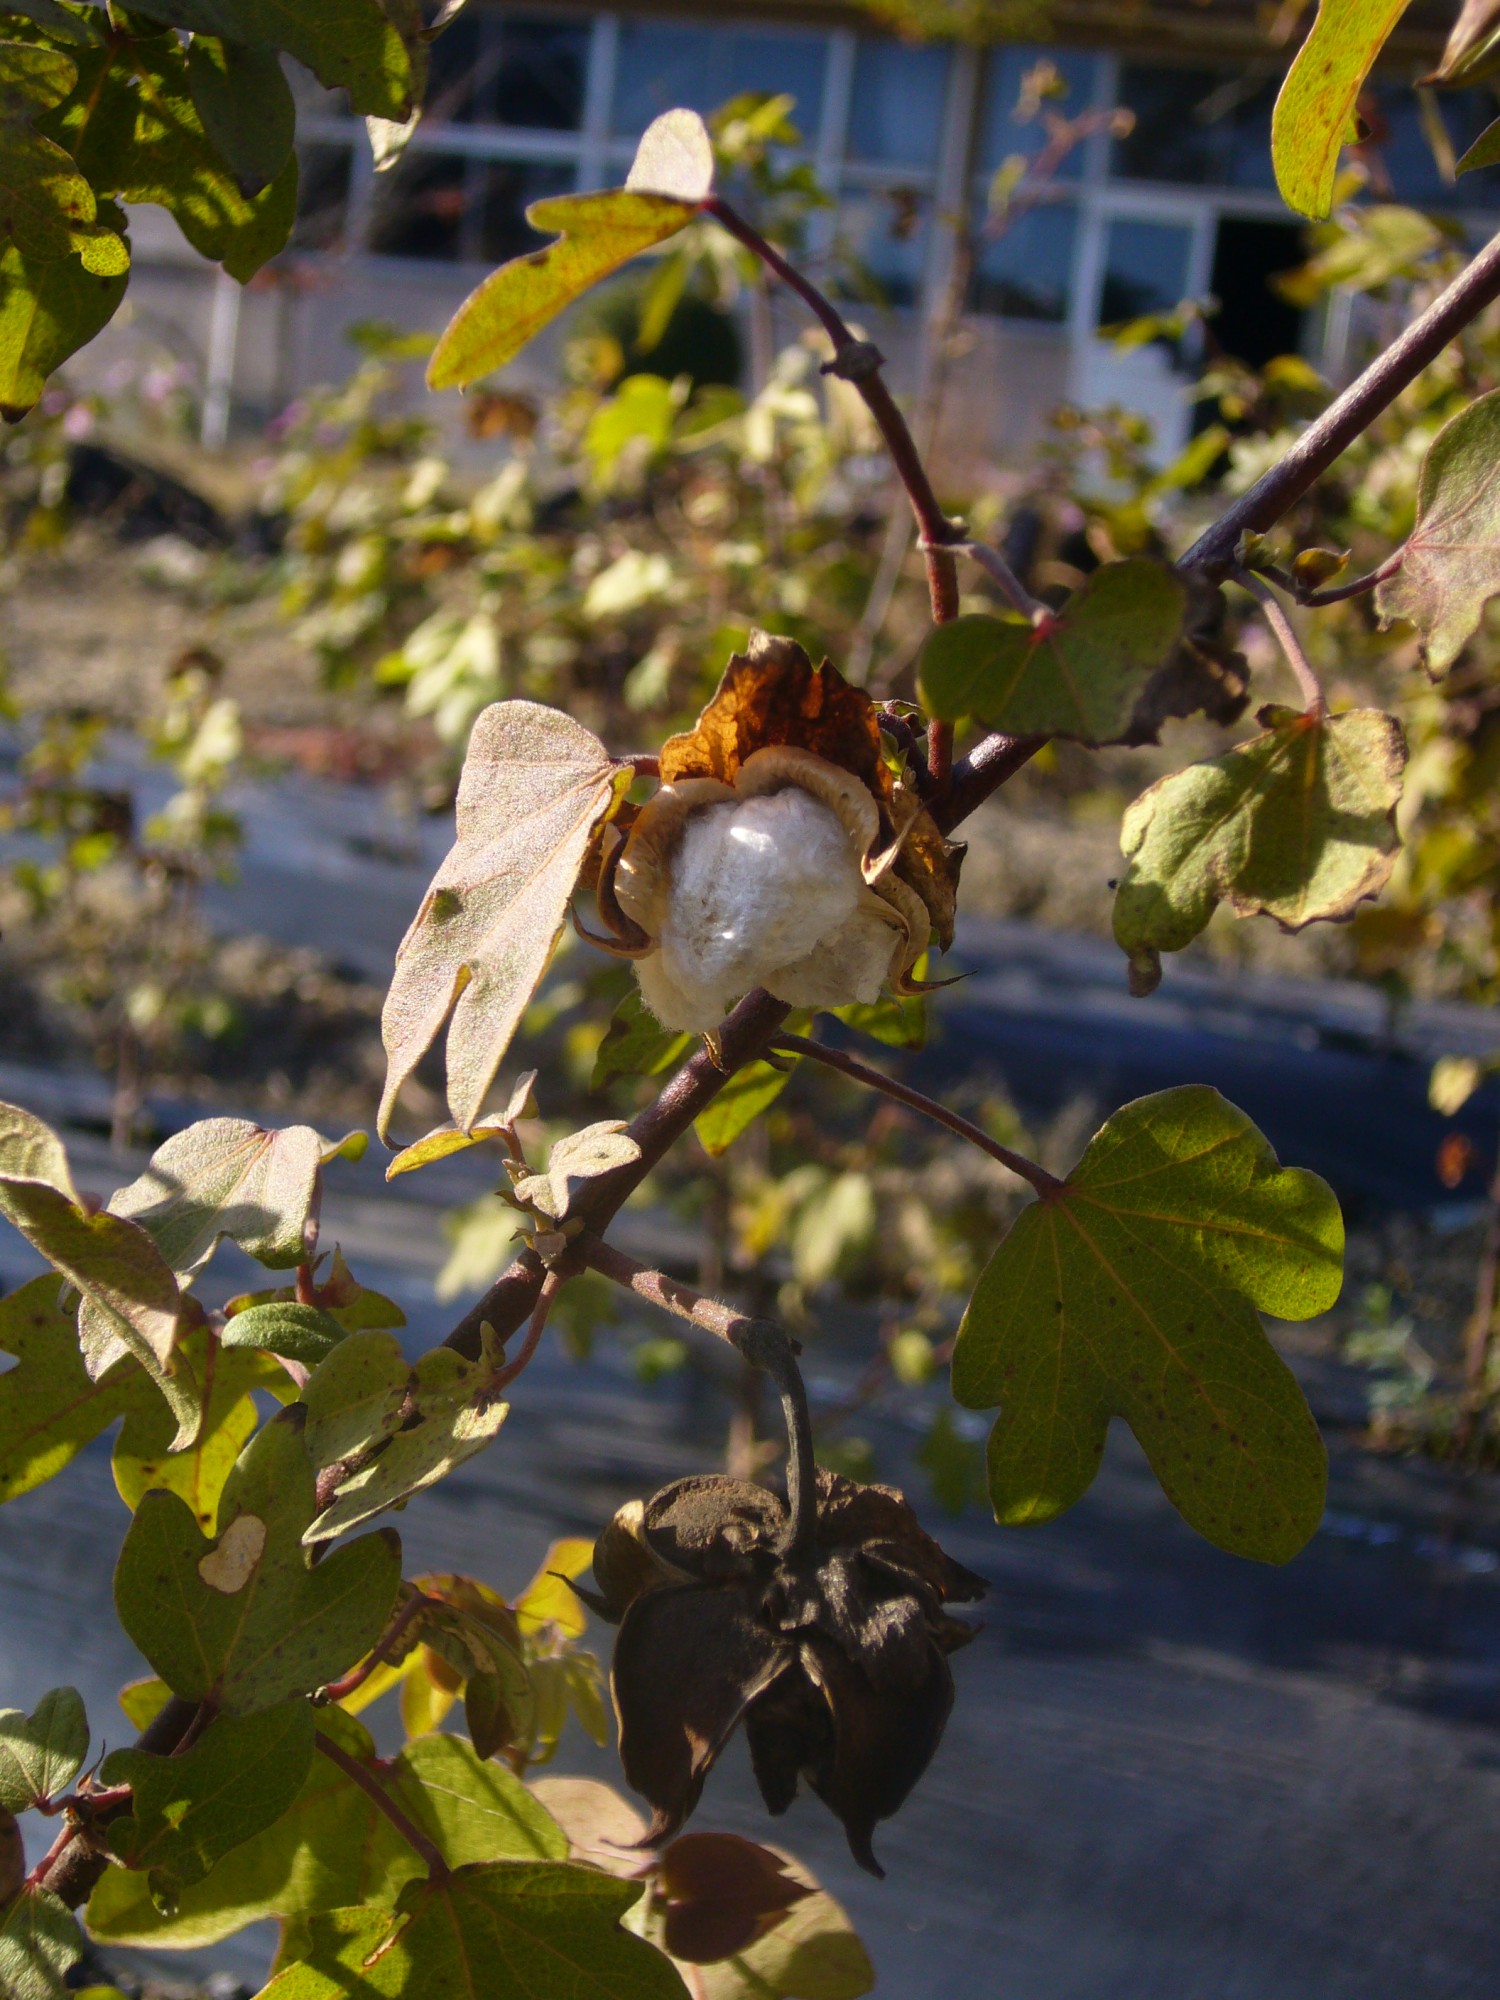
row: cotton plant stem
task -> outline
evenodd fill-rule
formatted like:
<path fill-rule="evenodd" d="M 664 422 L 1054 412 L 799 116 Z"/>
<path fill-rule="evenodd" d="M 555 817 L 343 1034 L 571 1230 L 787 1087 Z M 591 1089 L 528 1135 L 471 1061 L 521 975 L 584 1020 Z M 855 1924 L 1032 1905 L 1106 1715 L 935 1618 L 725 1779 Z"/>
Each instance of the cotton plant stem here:
<path fill-rule="evenodd" d="M 788 1448 L 786 1479 L 789 1517 L 787 1551 L 798 1554 L 810 1547 L 814 1529 L 816 1500 L 811 1423 L 804 1382 L 797 1361 L 797 1344 L 783 1327 L 772 1321 L 744 1315 L 635 1260 L 598 1236 L 585 1233 L 576 1243 L 589 1267 L 642 1299 L 705 1330 L 734 1347 L 751 1366 L 769 1375 L 778 1390 L 787 1430 Z"/>
<path fill-rule="evenodd" d="M 1288 451 L 1200 537 L 1179 561 L 1178 568 L 1200 567 L 1221 578 L 1234 568 L 1242 535 L 1268 531 L 1392 402 L 1484 308 L 1500 297 L 1500 238 L 1497 234 L 1450 285 L 1297 439 Z"/>
<path fill-rule="evenodd" d="M 121 1803 L 104 1808 L 86 1830 L 81 1823 L 71 1823 L 60 1830 L 51 1850 L 32 1873 L 36 1881 L 70 1908 L 81 1907 L 109 1864 L 107 1854 L 91 1836 L 93 1830 L 103 1826 L 125 1808 Z M 136 1747 L 155 1755 L 169 1755 L 181 1745 L 199 1712 L 200 1704 L 173 1695 L 138 1737 Z"/>
<path fill-rule="evenodd" d="M 982 543 L 966 542 L 957 547 L 955 552 L 973 561 L 997 583 L 1012 608 L 1033 620 L 1048 615 L 1050 608 L 1027 590 L 1000 552 Z"/>
<path fill-rule="evenodd" d="M 366 1794 L 427 1867 L 429 1881 L 443 1881 L 451 1871 L 437 1846 L 412 1820 L 368 1767 L 319 1730 L 315 1734 L 315 1747 Z"/>
<path fill-rule="evenodd" d="M 1063 1184 L 1041 1166 L 990 1137 L 983 1129 L 927 1095 L 890 1077 L 846 1053 L 799 1035 L 782 1033 L 773 1038 L 772 1048 L 810 1058 L 916 1111 L 969 1141 L 1031 1186 L 1043 1197 L 1055 1195 Z"/>
<path fill-rule="evenodd" d="M 1233 577 L 1261 606 L 1266 619 L 1277 639 L 1296 680 L 1309 714 L 1326 714 L 1326 696 L 1318 677 L 1307 659 L 1299 638 L 1285 611 L 1268 586 L 1247 571 L 1236 570 Z"/>

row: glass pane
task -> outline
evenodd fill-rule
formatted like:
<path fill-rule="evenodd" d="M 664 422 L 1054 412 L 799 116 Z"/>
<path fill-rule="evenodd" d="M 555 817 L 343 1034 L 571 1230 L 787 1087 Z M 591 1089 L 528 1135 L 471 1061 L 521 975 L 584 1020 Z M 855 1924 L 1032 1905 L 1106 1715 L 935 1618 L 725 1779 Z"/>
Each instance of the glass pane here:
<path fill-rule="evenodd" d="M 1048 142 L 1044 116 L 1017 117 L 1026 78 L 1042 60 L 1053 64 L 1067 88 L 1064 96 L 1046 101 L 1045 107 L 1070 118 L 1092 106 L 1095 74 L 1094 58 L 1073 52 L 1024 45 L 993 49 L 988 59 L 980 120 L 979 168 L 989 175 L 1009 157 L 1018 154 L 1031 158 Z M 1083 147 L 1073 147 L 1058 169 L 1058 178 L 1076 178 L 1083 169 Z"/>
<path fill-rule="evenodd" d="M 1186 295 L 1191 233 L 1186 227 L 1165 223 L 1117 217 L 1108 226 L 1105 268 L 1098 324 L 1108 326 L 1149 314 L 1172 311 Z"/>
<path fill-rule="evenodd" d="M 915 305 L 920 298 L 930 235 L 930 202 L 904 189 L 847 194 L 840 203 L 838 222 L 839 247 L 856 268 L 843 272 L 842 290 L 853 290 L 874 302 L 899 307 Z"/>
<path fill-rule="evenodd" d="M 940 146 L 949 58 L 948 50 L 937 46 L 913 47 L 889 40 L 860 40 L 855 62 L 847 149 L 850 159 L 935 170 Z"/>
<path fill-rule="evenodd" d="M 482 223 L 479 248 L 484 261 L 497 264 L 537 247 L 545 239 L 525 220 L 525 209 L 530 203 L 555 195 L 572 192 L 576 185 L 576 172 L 573 167 L 533 162 L 487 162 L 480 185 Z"/>
<path fill-rule="evenodd" d="M 1275 80 L 1262 75 L 1166 69 L 1128 64 L 1121 71 L 1120 100 L 1136 117 L 1133 131 L 1114 143 L 1113 173 L 1123 178 L 1274 190 L 1270 151 L 1270 122 L 1276 91 Z"/>
<path fill-rule="evenodd" d="M 350 147 L 344 145 L 312 143 L 299 146 L 299 178 L 297 212 L 291 240 L 293 248 L 305 250 L 331 250 L 341 246 L 346 224 L 352 160 Z"/>
<path fill-rule="evenodd" d="M 740 30 L 628 22 L 621 28 L 612 128 L 616 134 L 634 139 L 657 114 L 680 104 L 706 114 L 741 92 L 789 93 L 796 98 L 795 121 L 806 140 L 815 142 L 819 125 L 827 44 L 822 36 L 807 34 L 764 34 Z"/>
<path fill-rule="evenodd" d="M 581 123 L 590 35 L 587 22 L 518 16 L 495 17 L 468 8 L 431 46 L 427 122 L 502 124 L 530 129 L 577 130 Z"/>
<path fill-rule="evenodd" d="M 498 262 L 546 240 L 524 222 L 524 206 L 547 195 L 570 191 L 576 179 L 572 168 L 540 163 L 488 163 L 458 153 L 409 151 L 389 174 L 377 176 L 369 245 L 375 253 L 412 258 Z"/>
<path fill-rule="evenodd" d="M 977 311 L 1011 318 L 1058 323 L 1067 318 L 1077 218 L 1072 203 L 1047 203 L 1029 209 L 997 239 L 980 245 L 971 290 L 971 307 Z"/>

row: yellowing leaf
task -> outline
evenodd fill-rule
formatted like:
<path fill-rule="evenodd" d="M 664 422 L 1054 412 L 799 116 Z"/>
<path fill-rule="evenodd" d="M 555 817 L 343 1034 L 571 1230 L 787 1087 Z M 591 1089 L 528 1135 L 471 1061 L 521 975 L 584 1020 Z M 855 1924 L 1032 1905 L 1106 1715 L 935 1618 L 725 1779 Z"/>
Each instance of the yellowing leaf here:
<path fill-rule="evenodd" d="M 720 1157 L 776 1099 L 785 1088 L 798 1059 L 781 1056 L 776 1064 L 758 1060 L 737 1069 L 693 1124 L 700 1143 L 712 1157 Z"/>
<path fill-rule="evenodd" d="M 566 1580 L 581 1575 L 592 1566 L 593 1540 L 573 1537 L 552 1542 L 536 1574 L 517 1599 L 514 1608 L 520 1631 L 532 1635 L 550 1624 L 567 1637 L 581 1637 L 588 1621 L 583 1604 Z"/>
<path fill-rule="evenodd" d="M 74 1316 L 60 1309 L 57 1277 L 44 1274 L 0 1301 L 0 1353 L 12 1356 L 17 1364 L 0 1373 L 0 1502 L 19 1496 L 53 1477 L 88 1443 L 128 1408 L 162 1401 L 134 1359 L 123 1359 L 99 1381 L 89 1376 L 79 1349 Z"/>
<path fill-rule="evenodd" d="M 1186 605 L 1185 585 L 1166 565 L 1139 557 L 1098 568 L 1058 612 L 1035 625 L 976 614 L 935 628 L 923 646 L 919 667 L 924 705 L 937 718 L 954 721 L 970 715 L 1011 733 L 1062 736 L 1093 744 L 1120 740 L 1128 731 L 1136 706 L 1151 679 L 1165 665 L 1181 633 Z"/>
<path fill-rule="evenodd" d="M 1278 186 L 1289 207 L 1304 215 L 1320 219 L 1330 212 L 1339 153 L 1351 137 L 1356 104 L 1363 82 L 1410 0 L 1320 0 L 1317 17 L 1282 86 L 1273 113 L 1272 152 Z"/>
<path fill-rule="evenodd" d="M 148 1490 L 174 1491 L 190 1506 L 204 1534 L 212 1531 L 223 1486 L 259 1421 L 252 1391 L 267 1390 L 285 1399 L 294 1390 L 292 1380 L 271 1358 L 251 1350 L 212 1348 L 201 1330 L 189 1338 L 185 1348 L 202 1384 L 205 1398 L 203 1421 L 191 1445 L 173 1451 L 174 1422 L 162 1397 L 146 1392 L 137 1373 L 135 1396 L 114 1447 L 112 1469 L 118 1493 L 132 1511 Z"/>
<path fill-rule="evenodd" d="M 454 2000 L 454 1996 L 567 1994 L 567 2000 L 685 2000 L 686 1989 L 669 1959 L 620 1927 L 620 1918 L 641 1896 L 641 1884 L 624 1882 L 595 1869 L 563 1862 L 511 1862 L 463 1867 L 441 1882 L 414 1883 L 402 1894 L 399 1923 L 387 1910 L 343 1909 L 310 1918 L 305 1934 L 306 1959 L 285 1967 L 264 1991 L 263 2000 L 338 2000 L 356 1990 L 368 2000 Z"/>
<path fill-rule="evenodd" d="M 399 1089 L 447 1021 L 448 1104 L 456 1126 L 471 1128 L 516 1027 L 549 962 L 596 824 L 610 815 L 630 775 L 613 761 L 595 736 L 565 714 L 528 701 L 490 705 L 475 723 L 458 790 L 455 840 L 400 948 L 381 1023 L 389 1066 L 377 1127 L 385 1138 Z"/>
<path fill-rule="evenodd" d="M 698 212 L 698 204 L 664 195 L 623 189 L 550 198 L 530 205 L 526 219 L 538 231 L 555 233 L 559 240 L 499 267 L 470 294 L 446 328 L 429 363 L 427 381 L 433 391 L 465 386 L 507 363 L 554 317 L 603 278 L 645 250 L 679 232 Z"/>
<path fill-rule="evenodd" d="M 1374 602 L 1383 623 L 1405 618 L 1419 628 L 1425 665 L 1435 678 L 1445 672 L 1477 629 L 1484 606 L 1500 589 L 1500 393 L 1499 389 L 1476 399 L 1441 428 L 1427 451 L 1419 477 L 1416 524 L 1401 553 L 1400 568 L 1377 585 Z"/>
<path fill-rule="evenodd" d="M 1172 1504 L 1197 1531 L 1231 1553 L 1283 1563 L 1302 1547 L 1321 1519 L 1326 1481 L 1324 1448 L 1297 1382 L 1265 1336 L 1255 1308 L 1285 1319 L 1307 1319 L 1332 1307 L 1342 1281 L 1343 1229 L 1336 1199 L 1316 1175 L 1282 1167 L 1253 1123 L 1209 1087 L 1192 1085 L 1157 1093 L 1124 1107 L 1098 1132 L 1069 1180 L 1025 1209 L 983 1272 L 960 1329 L 953 1361 L 953 1395 L 968 1408 L 1001 1405 L 988 1452 L 989 1488 L 997 1519 L 1010 1525 L 1048 1520 L 1076 1502 L 1095 1478 L 1112 1416 L 1126 1419 Z"/>
<path fill-rule="evenodd" d="M 1268 706 L 1259 715 L 1268 732 L 1216 758 L 1161 779 L 1131 804 L 1122 823 L 1121 846 L 1129 861 L 1114 904 L 1114 934 L 1131 961 L 1132 991 L 1150 992 L 1160 980 L 1160 952 L 1180 950 L 1203 930 L 1221 899 L 1242 916 L 1265 913 L 1292 932 L 1315 920 L 1347 918 L 1360 900 L 1378 893 L 1390 875 L 1398 846 L 1395 817 L 1406 753 L 1400 724 L 1379 711 L 1356 710 L 1335 717 Z"/>

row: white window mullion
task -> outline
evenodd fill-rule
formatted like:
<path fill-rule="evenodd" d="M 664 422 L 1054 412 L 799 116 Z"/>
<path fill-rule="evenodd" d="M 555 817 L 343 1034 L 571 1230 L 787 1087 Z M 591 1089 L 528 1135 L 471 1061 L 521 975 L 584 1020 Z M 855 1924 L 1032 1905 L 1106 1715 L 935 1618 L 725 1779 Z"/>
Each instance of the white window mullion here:
<path fill-rule="evenodd" d="M 579 188 L 586 190 L 604 186 L 608 180 L 608 150 L 611 111 L 618 59 L 620 18 L 615 12 L 602 12 L 593 17 L 579 156 Z"/>

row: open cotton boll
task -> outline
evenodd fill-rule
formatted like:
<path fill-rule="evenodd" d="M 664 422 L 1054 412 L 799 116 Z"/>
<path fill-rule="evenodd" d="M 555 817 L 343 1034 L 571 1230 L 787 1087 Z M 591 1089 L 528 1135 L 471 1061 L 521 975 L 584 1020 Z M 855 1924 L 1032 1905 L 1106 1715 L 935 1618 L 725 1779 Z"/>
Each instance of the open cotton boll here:
<path fill-rule="evenodd" d="M 671 858 L 671 887 L 657 953 L 637 963 L 643 999 L 665 1027 L 702 1031 L 716 1026 L 728 1007 L 750 989 L 773 982 L 779 972 L 802 961 L 841 932 L 855 915 L 863 887 L 859 862 L 848 832 L 832 809 L 794 784 L 774 793 L 706 806 L 688 816 Z M 892 948 L 885 932 L 883 969 Z"/>

